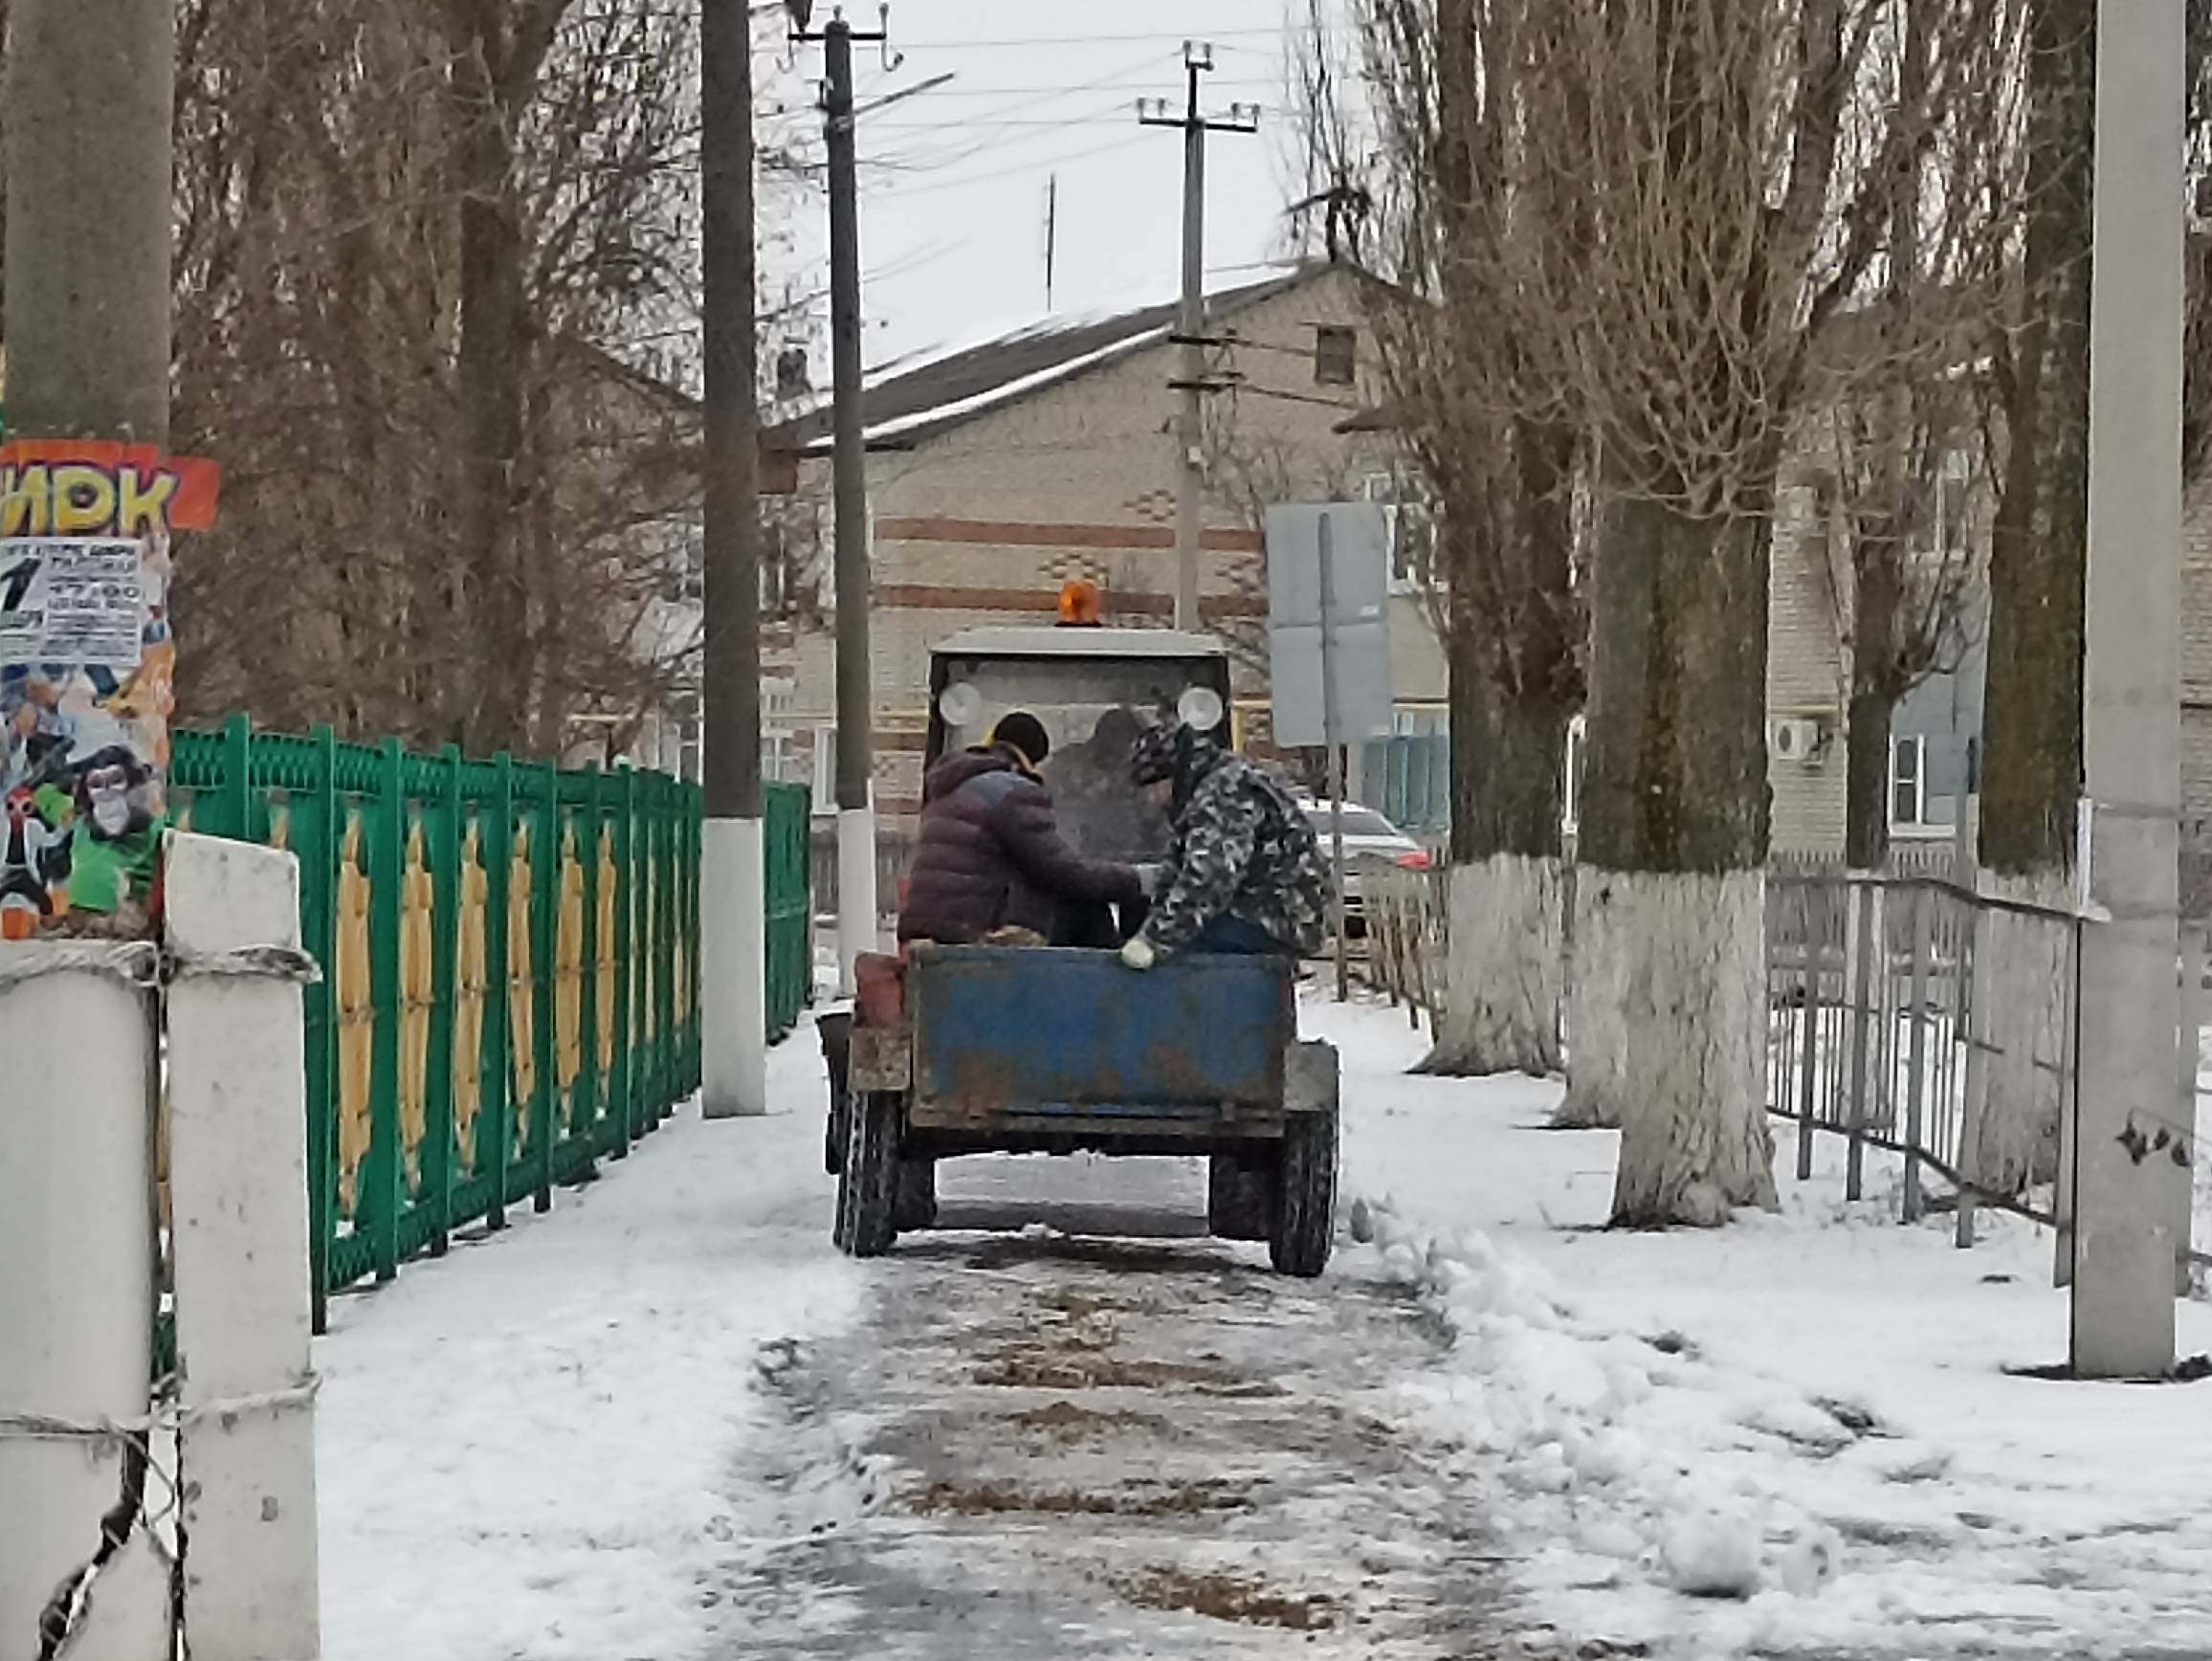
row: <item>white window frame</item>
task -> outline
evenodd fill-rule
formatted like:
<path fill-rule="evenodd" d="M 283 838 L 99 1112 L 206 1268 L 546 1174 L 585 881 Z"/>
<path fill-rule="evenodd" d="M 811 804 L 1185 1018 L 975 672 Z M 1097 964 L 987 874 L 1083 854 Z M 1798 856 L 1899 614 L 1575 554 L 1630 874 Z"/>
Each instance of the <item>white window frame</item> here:
<path fill-rule="evenodd" d="M 813 729 L 812 786 L 812 811 L 817 816 L 834 816 L 838 810 L 836 797 L 837 730 L 834 724 L 818 724 Z"/>
<path fill-rule="evenodd" d="M 1921 832 L 1935 828 L 1929 817 L 1929 791 L 1927 786 L 1928 741 L 1925 735 L 1908 734 L 1891 736 L 1886 788 L 1886 802 L 1892 832 Z M 1912 812 L 1909 816 L 1898 812 L 1902 793 L 1910 790 Z M 1912 756 L 1910 770 L 1900 764 L 1906 756 Z"/>
<path fill-rule="evenodd" d="M 1945 565 L 1966 556 L 1972 547 L 1973 526 L 1974 458 L 1964 450 L 1952 450 L 1943 454 L 1936 473 L 1929 522 L 1913 552 L 1917 559 L 1931 564 Z M 1958 535 L 1955 541 L 1951 533 L 1956 504 Z"/>

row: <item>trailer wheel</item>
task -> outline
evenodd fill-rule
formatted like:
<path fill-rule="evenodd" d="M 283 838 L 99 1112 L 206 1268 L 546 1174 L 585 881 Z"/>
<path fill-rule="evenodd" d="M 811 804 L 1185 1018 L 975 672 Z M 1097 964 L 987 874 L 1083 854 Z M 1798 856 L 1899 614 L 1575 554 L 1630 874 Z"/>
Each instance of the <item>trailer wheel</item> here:
<path fill-rule="evenodd" d="M 935 1228 L 938 1218 L 938 1201 L 936 1189 L 936 1161 L 929 1159 L 902 1159 L 899 1163 L 894 1216 L 896 1228 L 900 1233 Z"/>
<path fill-rule="evenodd" d="M 896 1238 L 900 1163 L 898 1152 L 904 1097 L 893 1093 L 872 1092 L 856 1096 L 850 1104 L 845 1153 L 839 1179 L 833 1238 L 840 1251 L 859 1259 L 887 1253 Z"/>
<path fill-rule="evenodd" d="M 1209 1157 L 1207 1207 L 1208 1232 L 1220 1239 L 1257 1241 L 1270 1239 L 1273 1198 L 1272 1174 L 1264 1162 L 1246 1154 L 1217 1153 Z"/>
<path fill-rule="evenodd" d="M 825 1170 L 831 1175 L 841 1173 L 849 1132 L 847 1121 L 850 1110 L 850 1052 L 852 1017 L 849 1012 L 826 1013 L 817 1020 L 817 1031 L 825 1060 L 829 1083 L 829 1105 L 825 1140 Z"/>
<path fill-rule="evenodd" d="M 1294 1114 L 1288 1119 L 1274 1191 L 1270 1247 L 1272 1265 L 1281 1273 L 1309 1278 L 1321 1274 L 1333 1248 L 1338 1147 L 1338 1116 L 1333 1107 L 1324 1111 Z"/>

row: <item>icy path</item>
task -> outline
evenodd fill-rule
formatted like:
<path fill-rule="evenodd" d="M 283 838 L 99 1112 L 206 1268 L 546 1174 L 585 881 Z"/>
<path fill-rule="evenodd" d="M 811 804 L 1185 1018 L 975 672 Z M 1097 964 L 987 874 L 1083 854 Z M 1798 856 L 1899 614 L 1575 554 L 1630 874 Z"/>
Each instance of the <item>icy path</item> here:
<path fill-rule="evenodd" d="M 1443 1335 L 1407 1296 L 1350 1272 L 1307 1284 L 1273 1277 L 1258 1251 L 1203 1240 L 1203 1190 L 1195 1167 L 1163 1162 L 1002 1161 L 947 1167 L 945 1231 L 907 1241 L 875 1272 L 871 1319 L 845 1340 L 796 1349 L 776 1371 L 789 1433 L 764 1437 L 754 1470 L 784 1491 L 783 1543 L 747 1554 L 730 1575 L 723 1654 L 925 1661 L 1175 1657 L 1471 1658 L 1495 1653 L 1485 1517 L 1473 1489 L 1449 1484 L 1388 1419 L 1390 1381 L 1439 1360 Z"/>

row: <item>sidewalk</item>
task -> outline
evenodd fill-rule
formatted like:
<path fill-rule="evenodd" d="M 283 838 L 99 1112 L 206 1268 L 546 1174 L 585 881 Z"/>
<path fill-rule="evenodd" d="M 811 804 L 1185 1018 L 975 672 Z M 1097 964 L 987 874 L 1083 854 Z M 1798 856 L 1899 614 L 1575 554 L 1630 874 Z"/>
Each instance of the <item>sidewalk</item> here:
<path fill-rule="evenodd" d="M 2044 1383 L 2004 1371 L 2065 1361 L 2068 1301 L 2052 1288 L 2048 1231 L 1992 1215 L 1980 1248 L 1956 1251 L 1944 1218 L 1909 1230 L 1895 1224 L 1896 1165 L 1871 1164 L 1868 1202 L 1841 1201 L 1841 1142 L 1824 1141 L 1815 1182 L 1798 1185 L 1790 1133 L 1777 1139 L 1784 1211 L 1713 1233 L 1600 1233 L 1611 1194 L 1612 1136 L 1542 1130 L 1559 1087 L 1520 1078 L 1471 1083 L 1403 1075 L 1423 1051 L 1397 1010 L 1309 1003 L 1308 1021 L 1346 1049 L 1346 1187 L 1355 1226 L 1457 1334 L 1449 1366 L 1402 1384 L 1405 1411 L 1460 1459 L 1471 1482 L 1501 1483 L 1512 1555 L 1533 1616 L 1578 1642 L 1709 1661 L 1738 1654 L 2202 1656 L 2212 1650 L 2212 1384 L 2154 1388 Z M 2180 1353 L 2212 1351 L 2212 1306 L 2180 1307 Z"/>
<path fill-rule="evenodd" d="M 699 1583 L 721 1561 L 732 1534 L 724 1469 L 758 1406 L 762 1343 L 837 1331 L 858 1312 L 860 1277 L 827 1243 L 830 1183 L 821 1170 L 821 1060 L 806 1025 L 770 1057 L 773 1118 L 704 1124 L 691 1108 L 589 1188 L 561 1191 L 551 1216 L 521 1213 L 503 1234 L 455 1248 L 449 1261 L 412 1265 L 392 1286 L 335 1305 L 332 1335 L 317 1346 L 325 1661 L 678 1660 L 695 1652 L 704 1628 Z"/>

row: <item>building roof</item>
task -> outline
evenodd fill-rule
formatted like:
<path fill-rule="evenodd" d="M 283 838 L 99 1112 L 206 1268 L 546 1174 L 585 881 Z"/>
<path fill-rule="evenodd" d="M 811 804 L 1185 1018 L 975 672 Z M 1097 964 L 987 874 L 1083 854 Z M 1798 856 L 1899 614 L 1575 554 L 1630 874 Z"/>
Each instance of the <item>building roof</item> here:
<path fill-rule="evenodd" d="M 948 351 L 919 361 L 900 360 L 871 373 L 865 383 L 862 415 L 869 448 L 907 449 L 999 406 L 1069 380 L 1171 338 L 1180 307 L 1172 300 L 1107 314 L 1052 318 L 977 345 Z M 1326 268 L 1305 264 L 1250 283 L 1216 291 L 1207 297 L 1209 321 L 1215 323 L 1299 286 Z M 780 425 L 763 437 L 765 450 L 813 454 L 829 452 L 832 415 L 827 402 Z"/>

